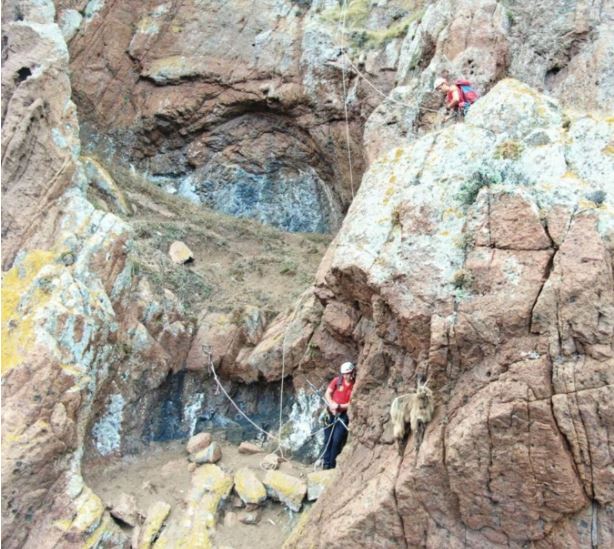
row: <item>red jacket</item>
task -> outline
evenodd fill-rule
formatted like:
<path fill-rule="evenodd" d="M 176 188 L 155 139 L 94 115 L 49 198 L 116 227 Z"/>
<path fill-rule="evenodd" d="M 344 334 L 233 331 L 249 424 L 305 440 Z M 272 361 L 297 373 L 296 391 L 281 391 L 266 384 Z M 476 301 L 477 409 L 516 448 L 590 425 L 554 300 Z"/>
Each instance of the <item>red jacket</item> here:
<path fill-rule="evenodd" d="M 339 383 L 338 377 L 335 377 L 330 383 L 328 387 L 331 391 L 331 397 L 333 401 L 339 404 L 345 404 L 349 403 L 351 396 L 354 384 L 354 382 L 346 383 L 344 379 Z"/>

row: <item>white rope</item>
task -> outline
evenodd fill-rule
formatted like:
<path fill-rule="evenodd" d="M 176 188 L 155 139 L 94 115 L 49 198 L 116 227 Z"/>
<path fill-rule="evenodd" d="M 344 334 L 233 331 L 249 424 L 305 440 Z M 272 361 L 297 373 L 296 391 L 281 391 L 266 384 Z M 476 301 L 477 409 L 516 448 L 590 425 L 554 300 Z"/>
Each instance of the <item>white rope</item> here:
<path fill-rule="evenodd" d="M 346 67 L 345 62 L 342 65 L 343 100 L 345 120 L 346 140 L 346 144 L 350 176 L 350 182 L 352 199 L 354 199 L 353 165 L 352 162 L 350 136 L 347 101 Z M 342 39 L 345 40 L 346 28 L 347 4 L 347 0 L 344 0 L 344 6 L 342 20 Z M 345 56 L 345 49 L 343 49 L 344 53 Z"/>
<path fill-rule="evenodd" d="M 220 381 L 215 370 L 211 356 L 211 353 L 207 346 L 203 346 L 203 350 L 208 354 L 209 364 L 210 369 L 217 384 L 223 393 L 239 413 L 242 416 L 253 426 L 260 432 L 270 437 L 275 440 L 279 440 L 276 436 L 263 429 L 258 425 L 250 418 L 241 409 L 230 396 Z"/>
<path fill-rule="evenodd" d="M 211 352 L 206 348 L 209 346 L 203 346 L 203 350 L 207 353 L 211 372 L 219 388 L 233 406 L 240 414 L 243 417 L 254 427 L 260 432 L 270 437 L 275 440 L 279 440 L 279 437 L 263 429 L 258 425 L 239 407 L 226 390 L 222 384 L 217 374 L 211 357 Z M 333 422 L 308 434 L 305 439 L 308 439 L 318 434 L 324 430 L 329 426 L 335 424 Z M 335 418 L 340 422 L 348 429 L 348 426 L 339 418 Z M 318 396 L 326 403 L 326 402 L 318 392 Z M 308 381 L 312 387 L 314 386 Z"/>
<path fill-rule="evenodd" d="M 283 395 L 284 389 L 285 367 L 285 346 L 288 329 L 287 326 L 284 332 L 284 336 L 282 342 L 282 368 L 280 389 L 279 410 L 279 417 L 278 442 L 278 447 L 277 449 L 283 458 L 282 439 L 282 427 Z M 289 322 L 293 322 L 294 318 Z M 296 315 L 296 308 L 295 313 Z"/>
<path fill-rule="evenodd" d="M 334 428 L 334 421 L 333 424 L 333 429 L 331 429 L 328 439 L 325 443 L 324 448 L 317 458 L 313 464 L 313 469 L 315 470 L 317 466 L 317 465 L 321 460 L 326 452 L 331 441 Z M 327 426 L 324 428 L 328 428 L 328 424 Z"/>
<path fill-rule="evenodd" d="M 328 410 L 328 404 L 325 398 L 320 394 L 320 390 L 315 387 L 313 383 L 311 383 L 309 379 L 305 378 L 307 382 L 314 390 L 314 391 L 319 397 L 325 405 Z M 330 423 L 323 428 L 316 431 L 311 434 L 306 438 L 309 438 L 315 434 L 323 430 L 328 426 L 334 424 L 334 420 L 333 423 Z M 345 428 L 349 431 L 348 425 L 339 417 L 335 419 L 343 424 Z"/>
<path fill-rule="evenodd" d="M 283 450 L 281 444 L 281 438 L 276 436 L 257 425 L 236 403 L 225 389 L 220 380 L 213 364 L 211 352 L 209 346 L 203 344 L 203 351 L 207 354 L 209 363 L 209 368 L 218 387 L 242 417 L 246 419 L 250 424 L 263 434 L 278 442 L 278 446 L 275 452 L 280 452 L 282 459 L 286 459 L 283 454 Z M 338 415 L 333 421 L 307 435 L 305 441 L 326 430 L 327 428 L 332 427 L 327 441 L 322 451 L 313 464 L 314 471 L 327 450 L 333 434 L 336 423 L 341 423 L 349 433 L 349 427 Z M 323 402 L 327 405 L 326 401 L 312 383 L 307 378 L 307 381 L 312 387 Z M 265 471 L 264 460 L 260 461 L 260 467 Z"/>

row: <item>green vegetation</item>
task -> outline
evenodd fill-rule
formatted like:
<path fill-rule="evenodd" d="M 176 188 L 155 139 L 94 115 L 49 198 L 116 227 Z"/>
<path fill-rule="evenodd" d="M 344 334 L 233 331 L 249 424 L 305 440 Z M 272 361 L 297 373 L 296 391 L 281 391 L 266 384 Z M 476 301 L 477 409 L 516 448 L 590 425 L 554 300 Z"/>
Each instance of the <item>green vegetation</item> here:
<path fill-rule="evenodd" d="M 371 8 L 369 0 L 341 0 L 339 6 L 325 11 L 322 15 L 324 20 L 338 24 L 342 24 L 345 16 L 345 24 L 347 29 L 353 29 L 362 27 L 366 24 Z"/>
<path fill-rule="evenodd" d="M 280 269 L 280 274 L 282 274 L 292 276 L 296 274 L 297 270 L 297 265 L 295 261 L 291 260 L 287 260 L 285 261 L 284 261 Z"/>
<path fill-rule="evenodd" d="M 339 26 L 344 25 L 349 39 L 349 47 L 355 49 L 378 49 L 394 39 L 404 37 L 411 23 L 422 18 L 424 10 L 418 6 L 418 2 L 406 1 L 408 2 L 399 1 L 397 5 L 410 13 L 396 20 L 386 27 L 377 29 L 368 28 L 369 20 L 374 3 L 369 0 L 350 0 L 346 2 L 342 1 L 337 7 L 325 11 L 321 17 L 326 21 Z"/>
<path fill-rule="evenodd" d="M 464 205 L 468 206 L 474 203 L 478 195 L 480 190 L 484 187 L 496 184 L 500 184 L 502 180 L 501 174 L 489 167 L 485 166 L 476 171 L 469 180 L 462 184 L 456 198 Z"/>
<path fill-rule="evenodd" d="M 461 237 L 458 241 L 458 246 L 466 252 L 471 248 L 473 248 L 475 243 L 475 238 L 473 234 L 469 233 L 463 233 Z"/>
<path fill-rule="evenodd" d="M 473 277 L 466 269 L 461 269 L 455 273 L 452 282 L 453 286 L 457 289 L 470 289 L 473 283 Z"/>
<path fill-rule="evenodd" d="M 146 277 L 151 283 L 153 292 L 160 296 L 166 287 L 175 294 L 190 315 L 197 315 L 205 309 L 229 313 L 238 308 L 251 305 L 272 313 L 284 310 L 311 284 L 318 265 L 331 239 L 330 235 L 287 233 L 249 219 L 241 219 L 222 214 L 167 193 L 135 170 L 116 164 L 112 167 L 112 177 L 126 199 L 127 208 L 120 211 L 116 203 L 100 193 L 91 192 L 90 197 L 96 200 L 98 206 L 126 220 L 133 229 L 134 238 L 127 244 L 134 274 Z M 184 242 L 194 253 L 194 261 L 184 265 L 174 265 L 168 254 L 170 246 L 176 240 Z M 63 260 L 70 261 L 68 254 Z"/>

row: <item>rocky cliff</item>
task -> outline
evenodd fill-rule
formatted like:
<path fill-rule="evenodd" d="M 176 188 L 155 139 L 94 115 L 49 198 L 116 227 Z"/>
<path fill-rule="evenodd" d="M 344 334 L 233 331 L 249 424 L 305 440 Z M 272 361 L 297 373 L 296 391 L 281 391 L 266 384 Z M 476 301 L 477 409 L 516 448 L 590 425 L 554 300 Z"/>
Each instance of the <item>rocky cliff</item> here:
<path fill-rule="evenodd" d="M 611 190 L 613 125 L 611 118 L 567 113 L 554 101 L 509 78 L 500 82 L 472 108 L 465 121 L 393 150 L 373 162 L 320 271 L 316 293 L 328 308 L 353 310 L 353 338 L 359 347 L 359 373 L 351 416 L 353 438 L 344 458 L 335 491 L 319 501 L 297 539 L 288 546 L 340 546 L 347 543 L 386 547 L 540 546 L 608 546 L 612 540 L 612 425 L 614 305 L 612 266 L 613 223 Z M 415 390 L 418 377 L 425 377 L 435 396 L 435 414 L 421 443 L 414 432 L 400 454 L 392 439 L 388 408 L 394 396 Z"/>
<path fill-rule="evenodd" d="M 351 411 L 351 434 L 333 494 L 323 494 L 288 546 L 438 546 L 610 546 L 613 540 L 612 395 L 614 368 L 614 201 L 614 126 L 606 96 L 613 86 L 612 5 L 607 2 L 495 2 L 491 0 L 383 1 L 159 2 L 8 0 L 3 2 L 2 81 L 2 266 L 2 496 L 3 542 L 9 547 L 128 546 L 129 541 L 82 478 L 82 467 L 137 450 L 150 439 L 189 435 L 199 419 L 227 406 L 207 374 L 209 358 L 253 417 L 277 406 L 278 382 L 286 377 L 289 447 L 303 444 L 318 401 L 311 388 L 327 379 L 341 360 L 356 360 L 360 372 Z M 172 271 L 159 249 L 193 214 L 210 263 L 241 238 L 241 270 L 228 269 L 232 282 L 214 297 L 193 270 Z M 230 221 L 200 216 L 201 206 L 294 231 L 338 232 L 324 257 L 313 287 L 304 270 L 267 301 L 251 270 L 277 286 L 270 253 L 286 255 L 278 271 L 287 276 L 300 270 L 289 251 L 303 247 L 319 253 L 318 241 L 292 240 L 259 226 L 239 225 L 239 238 L 226 240 Z M 422 376 L 434 393 L 435 413 L 420 442 L 414 433 L 399 449 L 392 439 L 388 410 L 393 397 L 413 390 Z M 471 78 L 484 94 L 464 121 L 444 121 L 441 98 L 431 92 L 437 74 Z M 170 207 L 161 195 L 121 186 L 137 174 L 140 182 L 179 196 Z M 233 289 L 244 292 L 237 306 L 227 299 Z M 249 249 L 262 260 L 246 261 Z M 146 266 L 142 254 L 156 254 Z"/>

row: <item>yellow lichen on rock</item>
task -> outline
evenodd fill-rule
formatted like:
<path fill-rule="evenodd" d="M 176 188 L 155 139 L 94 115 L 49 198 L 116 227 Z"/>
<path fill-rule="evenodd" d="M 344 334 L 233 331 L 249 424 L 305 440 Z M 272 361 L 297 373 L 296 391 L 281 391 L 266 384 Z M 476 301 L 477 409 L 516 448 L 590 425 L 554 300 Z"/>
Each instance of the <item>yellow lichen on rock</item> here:
<path fill-rule="evenodd" d="M 153 545 L 154 549 L 209 549 L 213 546 L 210 537 L 210 530 L 215 527 L 216 516 L 220 503 L 229 495 L 233 485 L 233 478 L 225 473 L 216 465 L 208 464 L 198 468 L 193 474 L 192 481 L 192 487 L 186 501 L 186 509 L 181 524 L 163 531 Z"/>
<path fill-rule="evenodd" d="M 308 495 L 308 499 L 311 501 L 318 499 L 319 497 L 326 488 L 331 485 L 337 475 L 337 471 L 333 469 L 329 470 L 325 470 L 312 472 L 307 475 Z"/>
<path fill-rule="evenodd" d="M 265 487 L 258 479 L 253 471 L 246 467 L 242 467 L 235 474 L 235 489 L 241 499 L 244 503 L 251 503 L 258 504 L 264 501 L 267 496 Z"/>
<path fill-rule="evenodd" d="M 103 542 L 109 542 L 110 547 L 114 545 L 109 539 L 119 533 L 118 529 L 110 515 L 107 512 L 100 524 L 86 541 L 83 546 L 83 549 L 92 549 L 98 547 L 100 547 Z"/>
<path fill-rule="evenodd" d="M 29 303 L 35 303 L 39 311 L 49 298 L 48 294 L 39 286 L 33 293 L 29 291 L 42 268 L 53 263 L 55 256 L 54 252 L 39 250 L 32 250 L 19 263 L 14 266 L 3 276 L 2 285 L 2 374 L 21 363 L 27 350 L 31 348 L 35 340 L 34 319 L 29 311 L 23 310 L 23 300 L 27 297 Z"/>
<path fill-rule="evenodd" d="M 75 503 L 77 509 L 77 513 L 70 526 L 70 530 L 75 530 L 78 532 L 91 532 L 99 525 L 104 513 L 105 509 L 103 502 L 89 487 L 85 486 L 82 492 L 78 497 Z"/>
<path fill-rule="evenodd" d="M 232 477 L 223 472 L 221 468 L 213 464 L 206 464 L 196 469 L 193 474 L 192 479 L 192 486 L 191 495 L 196 495 L 198 500 L 206 492 L 217 494 L 221 499 L 227 497 L 232 489 L 233 483 Z"/>
<path fill-rule="evenodd" d="M 283 545 L 283 549 L 287 549 L 298 546 L 299 541 L 304 539 L 306 534 L 305 530 L 307 526 L 311 510 L 310 508 L 302 513 L 299 520 L 292 531 L 290 535 L 286 540 Z M 310 549 L 315 549 L 315 544 L 310 545 Z"/>
<path fill-rule="evenodd" d="M 138 545 L 138 549 L 150 549 L 158 534 L 162 528 L 169 514 L 171 509 L 170 505 L 162 501 L 157 501 L 149 508 L 145 522 L 143 525 Z"/>
<path fill-rule="evenodd" d="M 190 532 L 187 542 L 186 549 L 211 549 L 213 546 L 210 539 L 208 528 L 204 521 L 200 521 L 197 519 Z"/>
<path fill-rule="evenodd" d="M 268 492 L 274 497 L 279 500 L 291 509 L 296 512 L 300 511 L 303 500 L 307 492 L 307 487 L 304 482 L 297 478 L 278 471 L 267 471 L 263 482 L 266 487 Z"/>

